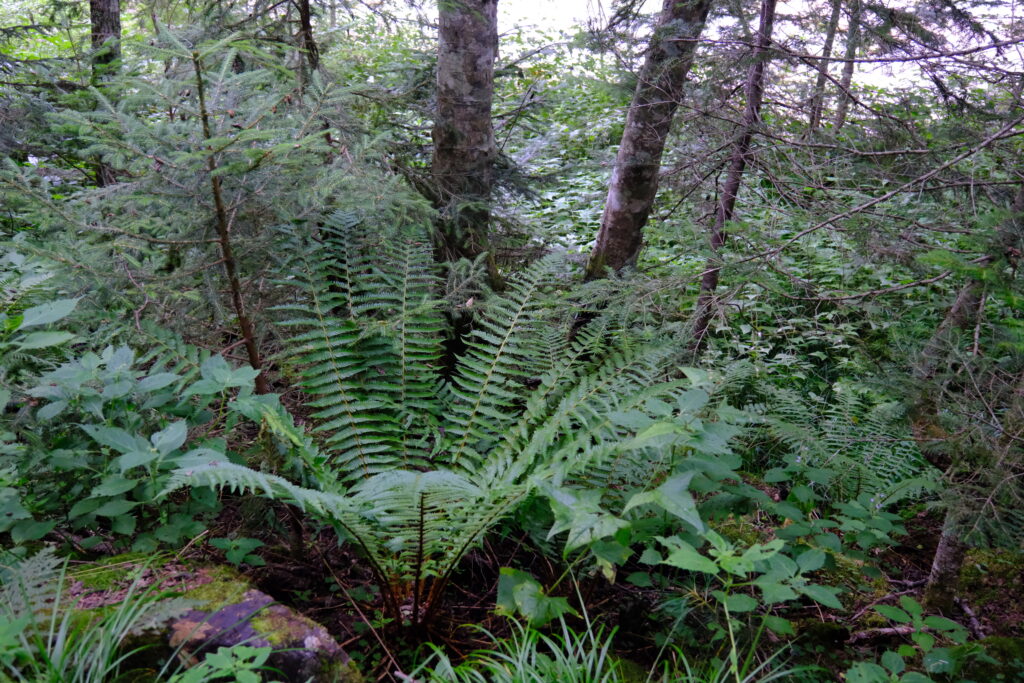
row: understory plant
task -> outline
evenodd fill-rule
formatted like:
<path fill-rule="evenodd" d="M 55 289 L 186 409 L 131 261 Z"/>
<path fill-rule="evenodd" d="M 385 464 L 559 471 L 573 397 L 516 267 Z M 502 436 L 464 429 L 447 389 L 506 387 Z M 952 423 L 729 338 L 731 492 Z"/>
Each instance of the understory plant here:
<path fill-rule="evenodd" d="M 426 237 L 374 231 L 337 214 L 320 229 L 323 243 L 315 258 L 301 258 L 295 266 L 296 297 L 283 324 L 292 330 L 289 359 L 301 378 L 319 444 L 289 426 L 284 428 L 302 465 L 302 486 L 279 476 L 224 462 L 178 471 L 165 490 L 212 485 L 244 490 L 293 503 L 312 517 L 330 524 L 360 549 L 378 577 L 387 616 L 415 625 L 428 623 L 439 607 L 443 590 L 462 556 L 530 494 L 545 494 L 557 500 L 573 478 L 626 471 L 653 473 L 653 463 L 666 463 L 673 451 L 654 439 L 665 421 L 696 444 L 714 425 L 696 418 L 703 404 L 691 401 L 689 379 L 666 380 L 674 358 L 673 344 L 653 343 L 630 331 L 598 320 L 569 341 L 569 321 L 549 291 L 567 269 L 559 258 L 546 257 L 509 280 L 507 292 L 478 303 L 468 300 L 457 313 L 474 315 L 472 331 L 458 336 L 446 316 L 441 285 Z M 248 398 L 251 410 L 258 411 L 257 398 Z"/>

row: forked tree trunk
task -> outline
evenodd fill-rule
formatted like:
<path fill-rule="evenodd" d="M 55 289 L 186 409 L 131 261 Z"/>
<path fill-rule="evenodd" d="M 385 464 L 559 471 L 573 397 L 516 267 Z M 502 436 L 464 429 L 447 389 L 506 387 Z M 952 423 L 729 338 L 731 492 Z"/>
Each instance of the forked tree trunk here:
<path fill-rule="evenodd" d="M 760 20 L 753 60 L 746 81 L 746 106 L 741 129 L 733 147 L 727 179 L 720 198 L 717 212 L 710 236 L 710 245 L 713 253 L 707 263 L 701 282 L 700 292 L 695 308 L 692 330 L 691 351 L 696 354 L 700 352 L 706 342 L 709 324 L 716 305 L 716 291 L 719 281 L 720 265 L 719 252 L 726 240 L 725 227 L 733 217 L 737 198 L 751 146 L 753 133 L 760 124 L 760 112 L 763 100 L 764 82 L 775 15 L 776 0 L 762 0 Z"/>
<path fill-rule="evenodd" d="M 90 0 L 91 48 L 92 46 L 91 65 L 92 69 L 91 76 L 92 84 L 97 87 L 114 76 L 118 69 L 121 57 L 121 21 L 119 0 Z M 96 161 L 96 184 L 102 187 L 114 184 L 116 179 L 113 169 L 102 161 Z"/>
<path fill-rule="evenodd" d="M 851 6 L 844 58 L 845 60 L 840 83 L 839 101 L 834 121 L 834 131 L 839 132 L 845 124 L 848 110 L 851 100 L 849 94 L 856 64 L 854 61 L 858 52 L 862 36 L 861 25 L 861 20 L 863 9 L 861 0 L 851 0 Z"/>
<path fill-rule="evenodd" d="M 829 66 L 841 12 L 842 0 L 832 0 L 831 12 L 827 26 L 825 40 L 822 51 L 822 58 L 818 64 L 819 69 L 811 102 L 811 110 L 808 127 L 811 134 L 820 126 Z"/>
<path fill-rule="evenodd" d="M 627 116 L 625 127 L 612 173 L 606 202 L 596 243 L 587 267 L 586 279 L 603 277 L 607 268 L 617 272 L 626 266 L 635 264 L 641 246 L 643 228 L 647 221 L 657 192 L 662 155 L 675 113 L 683 94 L 683 89 L 713 0 L 663 0 L 663 5 Z"/>
<path fill-rule="evenodd" d="M 485 252 L 492 286 L 501 288 L 501 280 L 489 243 L 490 204 L 493 180 L 493 165 L 497 153 L 492 122 L 492 106 L 494 90 L 494 68 L 498 47 L 497 18 L 497 0 L 440 0 L 437 75 L 437 110 L 433 131 L 434 148 L 432 170 L 435 186 L 434 202 L 440 213 L 441 257 L 474 259 Z"/>

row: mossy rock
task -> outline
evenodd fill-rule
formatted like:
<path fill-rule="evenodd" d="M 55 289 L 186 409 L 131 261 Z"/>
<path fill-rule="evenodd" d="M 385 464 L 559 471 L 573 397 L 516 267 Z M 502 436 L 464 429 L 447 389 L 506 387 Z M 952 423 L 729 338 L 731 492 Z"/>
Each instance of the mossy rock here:
<path fill-rule="evenodd" d="M 267 664 L 273 671 L 267 674 L 275 680 L 321 683 L 355 683 L 363 680 L 353 662 L 323 627 L 289 608 L 275 603 L 271 597 L 253 588 L 246 578 L 230 567 L 219 566 L 190 569 L 170 561 L 161 566 L 139 557 L 122 556 L 75 571 L 75 599 L 84 624 L 112 608 L 130 592 L 148 589 L 161 593 L 172 592 L 187 601 L 185 607 L 169 615 L 163 625 L 125 642 L 126 651 L 140 650 L 126 664 L 128 670 L 155 671 L 170 657 L 176 655 L 187 664 L 195 664 L 208 653 L 237 645 L 274 648 Z"/>
<path fill-rule="evenodd" d="M 273 647 L 274 651 L 267 664 L 279 672 L 274 676 L 289 682 L 357 683 L 363 680 L 353 662 L 322 626 L 282 605 L 275 604 L 270 596 L 250 588 L 239 597 L 211 610 L 193 610 L 170 624 L 170 644 L 190 660 L 197 661 L 204 654 L 221 648 L 244 644 L 251 647 Z"/>

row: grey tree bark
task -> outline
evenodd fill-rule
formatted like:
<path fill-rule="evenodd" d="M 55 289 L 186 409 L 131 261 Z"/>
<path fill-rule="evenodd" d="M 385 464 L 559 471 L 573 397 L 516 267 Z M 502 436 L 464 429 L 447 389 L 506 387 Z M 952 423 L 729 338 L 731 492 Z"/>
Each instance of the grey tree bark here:
<path fill-rule="evenodd" d="M 587 280 L 603 277 L 607 269 L 618 271 L 626 266 L 635 264 L 642 242 L 643 228 L 647 221 L 658 189 L 660 165 L 666 142 L 711 5 L 713 0 L 663 0 L 663 5 L 627 116 L 625 127 L 610 180 L 607 198 L 596 243 L 587 266 Z"/>
<path fill-rule="evenodd" d="M 714 312 L 717 299 L 715 293 L 719 282 L 720 268 L 718 253 L 726 241 L 725 227 L 734 215 L 736 201 L 751 148 L 752 138 L 756 128 L 761 124 L 760 112 L 763 99 L 764 83 L 775 16 L 776 0 L 762 0 L 759 25 L 753 57 L 754 61 L 749 70 L 746 82 L 746 107 L 739 135 L 733 146 L 727 178 L 720 197 L 715 219 L 710 236 L 710 244 L 713 254 L 708 260 L 702 279 L 693 319 L 691 349 L 695 354 L 700 352 L 706 342 L 709 324 Z"/>
<path fill-rule="evenodd" d="M 434 182 L 434 202 L 440 213 L 441 256 L 446 259 L 463 257 L 473 259 L 485 253 L 492 287 L 501 289 L 502 281 L 490 249 L 489 233 L 490 205 L 493 182 L 493 166 L 497 153 L 492 121 L 492 107 L 494 91 L 494 65 L 498 52 L 497 0 L 440 0 L 439 7 L 438 58 L 437 65 L 437 111 L 432 135 L 434 144 L 432 171 Z"/>
<path fill-rule="evenodd" d="M 840 82 L 839 101 L 834 121 L 834 131 L 839 132 L 845 124 L 851 99 L 848 94 L 850 89 L 856 64 L 854 61 L 859 49 L 862 35 L 861 26 L 861 20 L 863 9 L 862 0 L 851 0 L 850 16 L 848 25 L 844 58 L 845 60 Z"/>
<path fill-rule="evenodd" d="M 811 134 L 820 126 L 829 66 L 840 17 L 842 4 L 842 0 L 832 0 L 831 12 L 827 26 L 825 40 L 822 51 L 822 59 L 818 62 L 819 72 L 817 76 L 811 103 L 811 110 L 808 127 Z"/>

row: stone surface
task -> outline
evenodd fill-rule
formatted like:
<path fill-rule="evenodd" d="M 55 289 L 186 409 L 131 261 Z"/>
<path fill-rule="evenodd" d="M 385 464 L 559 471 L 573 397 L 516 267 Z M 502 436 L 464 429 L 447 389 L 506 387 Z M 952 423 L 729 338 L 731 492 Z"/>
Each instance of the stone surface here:
<path fill-rule="evenodd" d="M 362 679 L 347 655 L 323 627 L 282 605 L 274 604 L 271 597 L 257 590 L 251 589 L 244 592 L 239 600 L 210 611 L 192 610 L 170 623 L 170 645 L 190 660 L 198 660 L 205 652 L 215 652 L 218 648 L 239 645 L 255 647 L 271 647 L 275 649 L 267 664 L 280 672 L 276 677 L 290 683 L 313 681 L 353 683 Z"/>
<path fill-rule="evenodd" d="M 179 594 L 186 602 L 187 611 L 178 610 L 170 620 L 132 641 L 131 648 L 142 647 L 148 655 L 145 661 L 131 661 L 132 666 L 156 671 L 167 658 L 175 654 L 188 665 L 195 665 L 209 652 L 216 652 L 218 648 L 241 645 L 274 648 L 266 665 L 275 670 L 266 672 L 265 679 L 299 683 L 355 683 L 363 680 L 354 664 L 325 628 L 286 606 L 274 603 L 272 597 L 252 587 L 246 578 L 230 567 L 220 566 L 195 569 L 173 561 L 162 565 L 146 563 L 142 558 L 122 556 L 107 564 L 93 565 L 75 572 L 71 577 L 69 593 L 78 609 L 86 611 L 107 608 L 122 601 L 128 593 L 149 590 Z"/>

